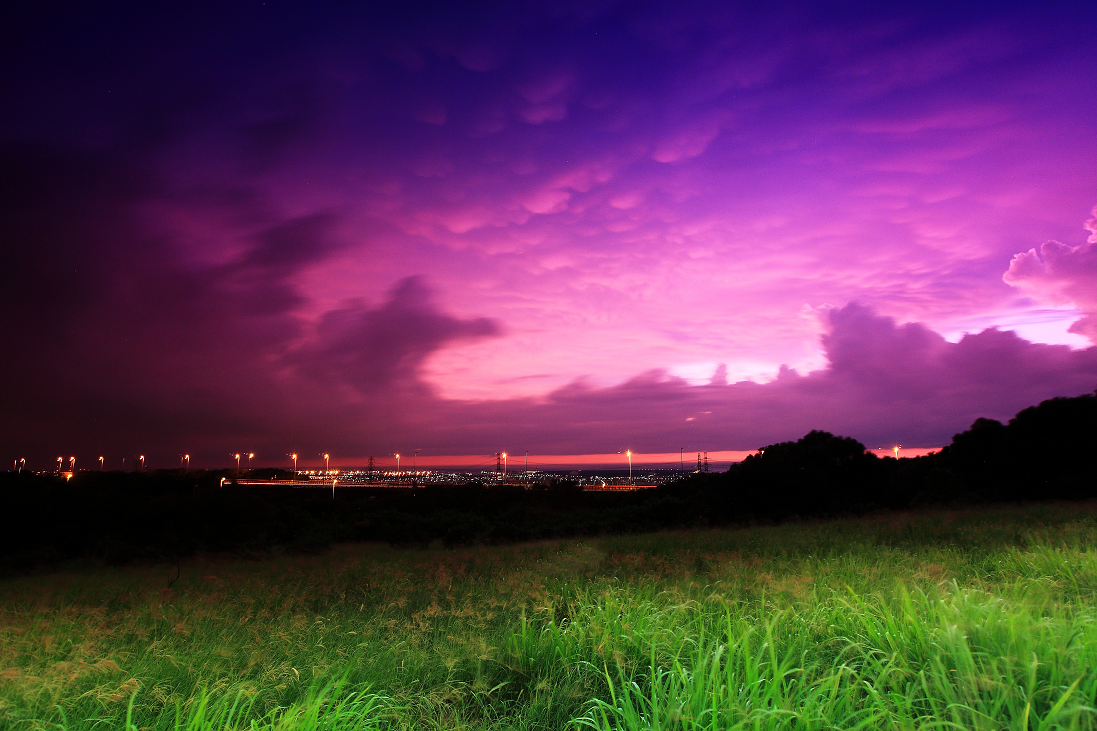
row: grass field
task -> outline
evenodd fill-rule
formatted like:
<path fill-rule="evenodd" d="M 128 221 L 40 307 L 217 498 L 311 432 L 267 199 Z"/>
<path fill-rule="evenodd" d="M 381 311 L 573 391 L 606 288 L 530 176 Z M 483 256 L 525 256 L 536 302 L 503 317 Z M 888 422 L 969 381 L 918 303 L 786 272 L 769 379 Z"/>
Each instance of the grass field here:
<path fill-rule="evenodd" d="M 1097 728 L 1097 504 L 992 509 L 812 524 L 611 537 L 590 540 L 462 549 L 398 550 L 376 545 L 342 547 L 324 555 L 255 561 L 205 560 L 176 567 L 74 568 L 64 573 L 0 581 L 0 727 L 7 729 L 314 729 L 778 729 L 1052 729 Z"/>

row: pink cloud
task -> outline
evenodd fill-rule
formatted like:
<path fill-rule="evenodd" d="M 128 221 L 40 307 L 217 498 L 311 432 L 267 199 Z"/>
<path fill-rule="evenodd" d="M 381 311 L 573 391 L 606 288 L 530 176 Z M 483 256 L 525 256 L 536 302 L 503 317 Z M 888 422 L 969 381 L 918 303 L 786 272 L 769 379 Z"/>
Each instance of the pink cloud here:
<path fill-rule="evenodd" d="M 1086 221 L 1085 228 L 1091 232 L 1086 243 L 1072 246 L 1055 241 L 1048 241 L 1026 252 L 1014 255 L 1007 270 L 1002 280 L 1040 300 L 1056 305 L 1072 304 L 1083 311 L 1084 316 L 1072 325 L 1069 331 L 1086 336 L 1097 344 L 1097 207 L 1094 207 L 1094 217 Z"/>
<path fill-rule="evenodd" d="M 521 205 L 532 213 L 543 214 L 560 212 L 567 208 L 567 201 L 571 198 L 571 194 L 566 190 L 554 189 L 543 189 L 527 195 L 521 199 Z"/>
<path fill-rule="evenodd" d="M 932 114 L 890 119 L 868 119 L 857 122 L 853 127 L 857 132 L 908 136 L 932 131 L 977 128 L 987 127 L 1007 120 L 1011 116 L 1005 109 L 994 107 L 959 107 L 942 110 Z"/>
<path fill-rule="evenodd" d="M 519 108 L 518 113 L 526 122 L 536 125 L 551 121 L 561 121 L 567 117 L 569 93 L 576 80 L 574 75 L 568 71 L 543 75 L 518 87 L 518 93 L 527 103 Z"/>
<path fill-rule="evenodd" d="M 563 102 L 554 102 L 556 103 L 543 104 L 526 106 L 520 109 L 519 114 L 526 122 L 536 125 L 551 121 L 559 121 L 565 119 L 567 115 L 567 105 Z"/>
<path fill-rule="evenodd" d="M 695 121 L 685 124 L 668 134 L 656 143 L 651 154 L 652 159 L 662 163 L 670 163 L 697 156 L 702 154 L 721 132 L 724 120 L 717 118 L 710 118 Z"/>

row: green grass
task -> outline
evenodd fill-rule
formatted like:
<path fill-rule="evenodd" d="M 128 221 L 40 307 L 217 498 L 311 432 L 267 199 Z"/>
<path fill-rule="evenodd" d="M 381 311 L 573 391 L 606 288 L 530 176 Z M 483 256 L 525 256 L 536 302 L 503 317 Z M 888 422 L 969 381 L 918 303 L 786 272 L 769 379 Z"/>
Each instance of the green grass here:
<path fill-rule="evenodd" d="M 87 566 L 61 573 L 0 581 L 0 727 L 35 729 L 817 729 L 1097 729 L 1097 504 L 992 510 L 731 530 L 711 530 L 455 550 L 397 550 L 381 546 L 345 546 L 325 555 L 250 562 L 214 559 L 184 564 L 177 582 L 174 566 L 109 569 Z"/>

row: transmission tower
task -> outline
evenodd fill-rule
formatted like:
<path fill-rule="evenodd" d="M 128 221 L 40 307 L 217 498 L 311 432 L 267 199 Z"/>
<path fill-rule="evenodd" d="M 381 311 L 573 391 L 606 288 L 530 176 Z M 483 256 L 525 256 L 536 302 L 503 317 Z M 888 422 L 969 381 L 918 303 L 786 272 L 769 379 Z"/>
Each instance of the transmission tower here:
<path fill-rule="evenodd" d="M 708 455 L 707 451 L 704 452 L 703 465 L 703 472 L 708 473 L 709 471 L 709 462 Z"/>
<path fill-rule="evenodd" d="M 369 455 L 368 462 L 368 482 L 372 484 L 372 479 L 374 467 L 374 457 Z"/>

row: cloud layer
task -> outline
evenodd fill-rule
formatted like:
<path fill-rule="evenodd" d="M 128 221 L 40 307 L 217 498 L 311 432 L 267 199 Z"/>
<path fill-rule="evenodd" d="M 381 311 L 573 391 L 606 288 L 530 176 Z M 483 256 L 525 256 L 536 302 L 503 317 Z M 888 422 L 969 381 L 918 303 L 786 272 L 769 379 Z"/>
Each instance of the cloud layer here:
<path fill-rule="evenodd" d="M 1077 93 L 1097 74 L 1097 58 L 1074 39 L 1097 10 L 1063 6 L 933 5 L 817 9 L 798 4 L 657 3 L 439 8 L 366 4 L 359 8 L 151 9 L 144 13 L 88 7 L 60 22 L 49 11 L 27 5 L 0 47 L 9 112 L 0 119 L 0 319 L 15 355 L 1 362 L 3 434 L 11 457 L 72 453 L 204 455 L 212 464 L 245 447 L 275 461 L 287 451 L 378 455 L 417 446 L 443 452 L 491 452 L 521 441 L 542 452 L 750 448 L 822 427 L 874 442 L 935 446 L 979 415 L 1003 417 L 1041 398 L 1093 390 L 1092 349 L 1070 349 L 1066 324 L 1030 343 L 1005 330 L 1046 319 L 1049 306 L 1082 313 L 1070 331 L 1096 337 L 1097 243 L 1071 238 L 1092 206 L 1097 97 Z"/>

